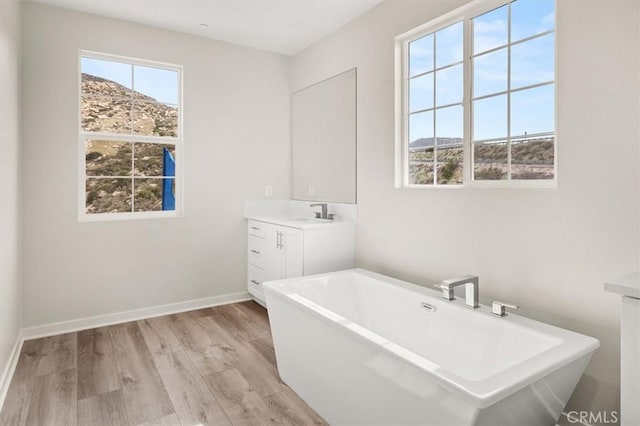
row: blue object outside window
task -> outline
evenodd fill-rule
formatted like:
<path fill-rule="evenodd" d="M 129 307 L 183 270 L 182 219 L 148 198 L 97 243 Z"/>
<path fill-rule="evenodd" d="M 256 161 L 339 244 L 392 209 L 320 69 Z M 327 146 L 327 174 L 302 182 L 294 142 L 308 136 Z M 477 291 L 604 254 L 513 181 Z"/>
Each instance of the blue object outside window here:
<path fill-rule="evenodd" d="M 162 210 L 175 210 L 175 195 L 173 189 L 173 184 L 175 180 L 175 160 L 172 154 L 167 148 L 163 148 L 163 175 L 166 179 L 163 179 L 162 202 Z"/>

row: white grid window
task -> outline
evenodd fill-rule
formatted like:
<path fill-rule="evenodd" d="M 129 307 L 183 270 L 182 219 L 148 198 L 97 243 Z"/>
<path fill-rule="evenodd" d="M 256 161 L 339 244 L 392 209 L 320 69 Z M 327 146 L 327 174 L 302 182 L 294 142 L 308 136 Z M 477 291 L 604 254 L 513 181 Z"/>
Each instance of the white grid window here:
<path fill-rule="evenodd" d="M 396 91 L 396 187 L 459 187 L 467 185 L 494 186 L 554 186 L 556 181 L 555 94 L 555 2 L 551 0 L 517 0 L 507 3 L 473 3 L 414 30 L 397 37 Z"/>
<path fill-rule="evenodd" d="M 408 79 L 408 96 L 409 100 L 408 115 L 408 178 L 410 183 L 419 185 L 432 184 L 451 184 L 462 183 L 463 125 L 463 22 L 458 22 L 408 43 L 409 72 Z"/>
<path fill-rule="evenodd" d="M 80 154 L 79 216 L 80 220 L 109 220 L 162 217 L 174 217 L 181 213 L 181 154 L 182 142 L 181 67 L 177 66 L 81 51 L 79 58 L 80 78 Z"/>

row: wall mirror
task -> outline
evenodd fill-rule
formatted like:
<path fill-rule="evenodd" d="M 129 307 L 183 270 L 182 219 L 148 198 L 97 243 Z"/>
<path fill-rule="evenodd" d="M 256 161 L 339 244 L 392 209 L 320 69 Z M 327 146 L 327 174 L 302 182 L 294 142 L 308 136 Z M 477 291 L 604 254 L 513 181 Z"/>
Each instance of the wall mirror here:
<path fill-rule="evenodd" d="M 345 203 L 356 203 L 356 84 L 357 74 L 354 68 L 315 84 L 292 94 L 291 103 L 292 171 L 292 199 L 303 200 Z"/>

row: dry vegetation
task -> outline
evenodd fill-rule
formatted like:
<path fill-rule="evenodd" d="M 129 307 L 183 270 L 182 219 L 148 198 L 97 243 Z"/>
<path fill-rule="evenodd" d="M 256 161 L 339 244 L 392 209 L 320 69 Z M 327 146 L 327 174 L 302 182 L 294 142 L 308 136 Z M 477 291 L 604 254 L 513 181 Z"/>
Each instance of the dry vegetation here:
<path fill-rule="evenodd" d="M 162 210 L 163 163 L 163 148 L 168 149 L 175 158 L 175 147 L 170 145 L 101 140 L 88 140 L 85 145 L 86 167 L 86 213 L 129 212 L 134 211 L 153 211 Z M 178 112 L 176 108 L 157 102 L 152 98 L 133 91 L 115 82 L 86 74 L 82 74 L 82 127 L 85 131 L 162 136 L 176 136 L 178 131 L 177 122 Z"/>

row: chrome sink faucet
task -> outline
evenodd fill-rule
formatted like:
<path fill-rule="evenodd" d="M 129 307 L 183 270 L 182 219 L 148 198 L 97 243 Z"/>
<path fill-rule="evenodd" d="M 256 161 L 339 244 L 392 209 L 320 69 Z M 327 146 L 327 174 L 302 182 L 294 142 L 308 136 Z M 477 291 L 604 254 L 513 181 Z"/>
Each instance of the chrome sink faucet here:
<path fill-rule="evenodd" d="M 442 290 L 442 298 L 449 300 L 455 300 L 454 292 L 454 288 L 465 284 L 465 303 L 468 307 L 475 308 L 479 308 L 479 277 L 477 276 L 470 275 L 457 278 L 443 280 L 441 284 L 434 286 Z"/>
<path fill-rule="evenodd" d="M 333 220 L 334 218 L 334 214 L 328 214 L 328 207 L 326 203 L 316 203 L 314 204 L 310 204 L 310 207 L 321 207 L 321 212 L 317 212 L 315 213 L 315 217 L 321 219 Z"/>

